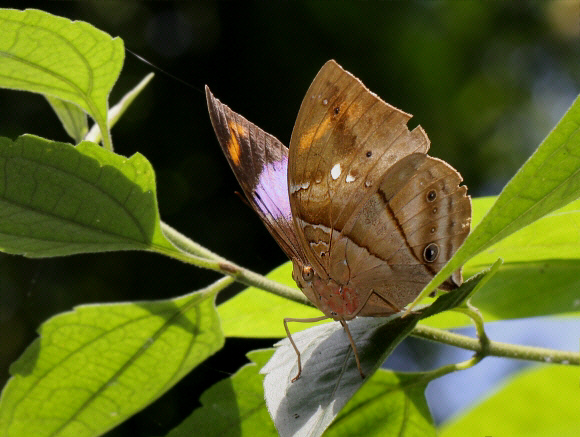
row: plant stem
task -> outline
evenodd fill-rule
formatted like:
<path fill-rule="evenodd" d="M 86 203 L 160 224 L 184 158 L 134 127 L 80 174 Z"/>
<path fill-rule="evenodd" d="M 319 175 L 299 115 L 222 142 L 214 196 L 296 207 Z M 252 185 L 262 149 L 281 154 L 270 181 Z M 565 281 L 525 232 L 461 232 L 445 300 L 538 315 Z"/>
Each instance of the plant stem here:
<path fill-rule="evenodd" d="M 485 345 L 477 339 L 443 330 L 423 325 L 417 325 L 411 333 L 413 336 L 474 351 L 482 358 L 486 356 L 498 356 L 524 360 L 552 363 L 580 365 L 580 353 L 556 350 L 537 347 L 517 345 L 493 341 L 489 340 Z"/>
<path fill-rule="evenodd" d="M 423 378 L 427 381 L 431 381 L 453 372 L 467 369 L 475 365 L 484 358 L 480 354 L 476 354 L 469 359 L 459 363 L 449 364 L 433 370 L 424 372 Z"/>
<path fill-rule="evenodd" d="M 180 250 L 169 251 L 163 248 L 155 248 L 157 252 L 196 266 L 216 271 L 225 275 L 233 277 L 236 281 L 268 291 L 296 302 L 312 306 L 312 305 L 305 295 L 295 288 L 284 285 L 269 279 L 257 273 L 237 265 L 221 257 L 183 235 L 168 225 L 162 222 L 162 229 L 165 235 L 175 247 Z"/>
<path fill-rule="evenodd" d="M 228 261 L 213 252 L 190 239 L 179 232 L 169 225 L 161 221 L 161 228 L 163 233 L 171 243 L 175 245 L 179 249 L 189 254 L 197 255 L 203 257 L 214 260 L 227 262 Z"/>
<path fill-rule="evenodd" d="M 485 332 L 484 327 L 484 320 L 482 315 L 480 311 L 470 303 L 469 299 L 464 305 L 453 309 L 454 311 L 462 313 L 466 315 L 471 318 L 475 326 L 478 338 L 484 349 L 490 340 Z"/>

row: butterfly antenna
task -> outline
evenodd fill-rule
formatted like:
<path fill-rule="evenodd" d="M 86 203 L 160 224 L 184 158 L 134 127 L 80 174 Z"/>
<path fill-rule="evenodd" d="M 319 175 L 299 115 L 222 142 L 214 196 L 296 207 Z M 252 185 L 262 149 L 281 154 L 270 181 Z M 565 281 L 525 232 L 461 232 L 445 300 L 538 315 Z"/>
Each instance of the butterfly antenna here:
<path fill-rule="evenodd" d="M 182 79 L 162 69 L 136 53 L 126 47 L 125 46 L 125 50 L 136 58 L 150 66 L 159 72 L 177 81 L 182 84 L 199 92 L 204 95 L 205 94 L 201 89 Z"/>

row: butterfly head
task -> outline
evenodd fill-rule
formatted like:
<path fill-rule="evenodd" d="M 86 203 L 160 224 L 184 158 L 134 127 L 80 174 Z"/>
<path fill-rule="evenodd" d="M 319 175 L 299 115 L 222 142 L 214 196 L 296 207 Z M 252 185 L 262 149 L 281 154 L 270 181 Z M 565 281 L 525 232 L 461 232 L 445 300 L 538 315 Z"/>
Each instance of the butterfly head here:
<path fill-rule="evenodd" d="M 349 320 L 355 317 L 360 309 L 359 295 L 354 288 L 346 284 L 341 284 L 330 278 L 324 279 L 315 271 L 313 267 L 295 259 L 293 262 L 293 278 L 298 286 L 311 302 L 327 316 L 336 320 Z"/>

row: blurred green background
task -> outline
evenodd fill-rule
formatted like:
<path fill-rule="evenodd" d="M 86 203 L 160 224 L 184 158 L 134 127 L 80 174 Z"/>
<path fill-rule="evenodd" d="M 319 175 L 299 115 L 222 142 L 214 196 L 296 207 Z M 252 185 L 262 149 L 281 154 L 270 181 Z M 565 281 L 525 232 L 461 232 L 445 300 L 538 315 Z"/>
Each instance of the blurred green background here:
<path fill-rule="evenodd" d="M 65 2 L 3 1 L 3 7 L 36 8 L 75 20 L 82 20 L 123 39 L 127 48 L 190 85 L 156 71 L 156 77 L 112 132 L 116 152 L 128 156 L 139 150 L 156 168 L 159 204 L 163 220 L 213 251 L 263 274 L 286 260 L 255 214 L 233 192 L 239 189 L 216 140 L 207 113 L 203 87 L 207 83 L 219 99 L 287 144 L 302 98 L 319 68 L 332 57 L 384 100 L 414 115 L 410 127 L 421 124 L 431 139 L 431 154 L 447 161 L 461 172 L 472 196 L 497 194 L 558 120 L 580 91 L 580 3 L 576 1 L 534 2 L 480 2 L 470 1 L 428 2 L 130 2 L 101 1 Z M 0 386 L 8 379 L 8 367 L 35 337 L 35 329 L 46 319 L 79 304 L 169 298 L 206 286 L 218 276 L 153 254 L 129 252 L 39 260 L 0 255 Z M 237 369 L 245 362 L 244 351 L 272 345 L 273 341 L 228 340 L 225 351 L 219 353 L 161 400 L 109 435 L 162 435 L 195 407 L 200 390 Z M 0 135 L 14 138 L 25 132 L 56 140 L 69 141 L 45 99 L 37 95 L 0 89 Z M 153 68 L 127 52 L 125 67 L 109 101 L 113 104 Z"/>

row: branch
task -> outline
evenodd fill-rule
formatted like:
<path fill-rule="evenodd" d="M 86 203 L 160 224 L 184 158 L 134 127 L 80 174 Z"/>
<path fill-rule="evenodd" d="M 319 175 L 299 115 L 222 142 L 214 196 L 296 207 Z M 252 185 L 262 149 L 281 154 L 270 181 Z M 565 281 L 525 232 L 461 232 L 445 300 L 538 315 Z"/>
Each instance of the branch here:
<path fill-rule="evenodd" d="M 237 265 L 221 257 L 195 242 L 190 239 L 168 225 L 162 222 L 161 225 L 163 233 L 172 244 L 179 250 L 177 251 L 168 251 L 162 248 L 155 248 L 155 251 L 195 266 L 212 270 L 232 277 L 237 281 L 249 286 L 253 286 L 273 293 L 299 303 L 311 306 L 313 306 L 305 295 L 295 288 L 284 285 L 269 279 L 255 272 Z"/>
<path fill-rule="evenodd" d="M 488 340 L 488 342 L 483 344 L 477 339 L 443 330 L 422 325 L 417 325 L 411 333 L 413 336 L 474 351 L 482 358 L 486 356 L 498 356 L 531 361 L 550 363 L 580 365 L 580 353 L 528 346 L 524 346 L 505 343 Z"/>

